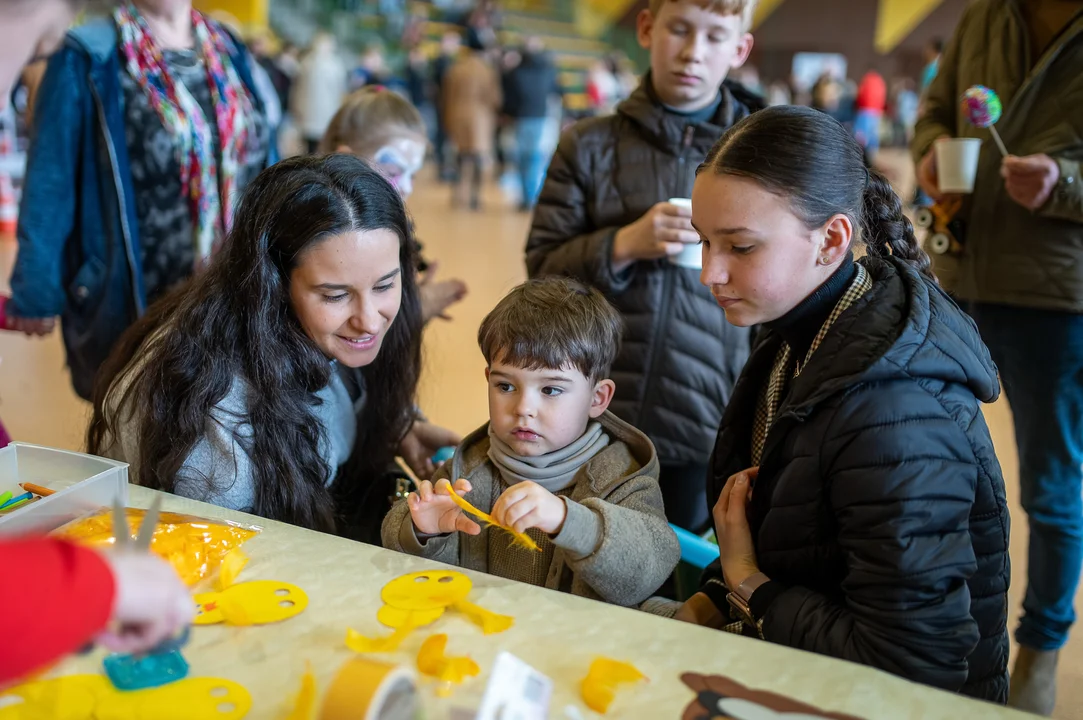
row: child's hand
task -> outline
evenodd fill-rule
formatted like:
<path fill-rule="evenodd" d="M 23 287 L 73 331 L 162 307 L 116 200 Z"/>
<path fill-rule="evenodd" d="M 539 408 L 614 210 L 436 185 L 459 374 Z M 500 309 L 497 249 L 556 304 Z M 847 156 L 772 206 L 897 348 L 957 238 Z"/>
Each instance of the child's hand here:
<path fill-rule="evenodd" d="M 516 484 L 503 493 L 494 505 L 491 515 L 494 521 L 510 527 L 519 532 L 524 532 L 532 527 L 552 535 L 558 534 L 562 528 L 567 514 L 567 507 L 564 501 L 536 483 L 525 481 Z"/>
<path fill-rule="evenodd" d="M 191 593 L 168 562 L 151 553 L 115 553 L 103 555 L 113 572 L 115 584 L 115 596 L 110 628 L 97 637 L 96 641 L 113 652 L 138 654 L 148 651 L 177 634 L 192 622 L 195 607 Z"/>
<path fill-rule="evenodd" d="M 410 431 L 402 440 L 399 450 L 400 456 L 404 459 L 411 470 L 419 480 L 429 480 L 435 472 L 436 468 L 431 459 L 439 449 L 450 446 L 455 447 L 462 441 L 461 437 L 454 432 L 421 420 L 416 420 L 413 424 Z"/>
<path fill-rule="evenodd" d="M 461 280 L 455 279 L 436 282 L 435 277 L 440 265 L 434 261 L 418 279 L 418 286 L 421 302 L 423 324 L 435 318 L 446 320 L 452 319 L 445 313 L 449 307 L 461 301 L 467 295 L 467 285 Z"/>
<path fill-rule="evenodd" d="M 461 509 L 450 499 L 449 494 L 452 490 L 462 497 L 472 489 L 470 483 L 463 479 L 457 480 L 453 487 L 448 480 L 444 479 L 439 481 L 435 487 L 428 481 L 421 482 L 417 491 L 409 494 L 407 501 L 413 523 L 416 529 L 423 534 L 430 535 L 444 534 L 458 531 L 471 535 L 478 535 L 481 531 L 480 526 L 463 513 Z"/>

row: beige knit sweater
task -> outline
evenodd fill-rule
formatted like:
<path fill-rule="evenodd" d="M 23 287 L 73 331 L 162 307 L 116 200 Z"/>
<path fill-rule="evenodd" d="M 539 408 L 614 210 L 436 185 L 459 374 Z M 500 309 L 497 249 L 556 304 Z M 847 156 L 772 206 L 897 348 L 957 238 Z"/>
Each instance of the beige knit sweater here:
<path fill-rule="evenodd" d="M 418 540 L 406 502 L 397 502 L 381 526 L 384 547 L 464 568 L 516 579 L 536 577 L 540 586 L 625 606 L 636 606 L 652 595 L 674 569 L 681 555 L 678 540 L 666 521 L 658 478 L 659 465 L 653 445 L 645 435 L 608 412 L 600 420 L 612 442 L 583 466 L 570 489 L 559 494 L 566 497 L 568 512 L 562 531 L 552 539 L 552 555 L 547 568 L 535 570 L 517 565 L 524 561 L 518 548 L 497 554 L 490 549 L 501 539 L 490 535 L 501 531 L 484 528 L 478 537 L 458 533 Z M 466 478 L 473 487 L 465 498 L 481 510 L 489 513 L 503 483 L 499 472 L 488 457 L 489 441 L 487 424 L 465 439 L 450 464 L 439 471 L 433 482 L 446 478 Z"/>

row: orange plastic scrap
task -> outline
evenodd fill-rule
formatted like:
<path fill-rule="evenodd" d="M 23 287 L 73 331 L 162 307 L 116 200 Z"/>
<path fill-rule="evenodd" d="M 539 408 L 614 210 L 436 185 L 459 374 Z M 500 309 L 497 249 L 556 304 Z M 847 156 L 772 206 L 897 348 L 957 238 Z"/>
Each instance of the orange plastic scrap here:
<path fill-rule="evenodd" d="M 475 516 L 484 524 L 501 530 L 512 536 L 512 544 L 531 550 L 540 552 L 540 547 L 525 533 L 519 532 L 508 526 L 495 522 L 489 514 L 478 509 L 451 489 L 450 484 L 442 484 L 438 489 L 446 492 L 450 497 L 463 511 Z"/>
<path fill-rule="evenodd" d="M 306 662 L 306 671 L 302 677 L 301 688 L 295 699 L 294 707 L 284 720 L 314 720 L 318 689 L 316 679 L 310 663 Z"/>
<path fill-rule="evenodd" d="M 260 528 L 176 513 L 164 512 L 159 515 L 158 525 L 152 539 L 151 550 L 171 563 L 180 576 L 190 587 L 213 575 L 229 552 L 260 532 Z M 109 546 L 115 543 L 111 509 L 91 516 L 76 520 L 58 529 L 54 534 L 60 537 L 95 547 Z M 131 532 L 136 535 L 146 512 L 141 509 L 127 508 L 126 513 Z"/>
<path fill-rule="evenodd" d="M 480 667 L 470 657 L 449 657 L 445 654 L 448 638 L 447 634 L 437 634 L 430 637 L 423 643 L 417 658 L 417 667 L 421 673 L 437 678 L 441 683 L 437 690 L 437 695 L 446 696 L 450 694 L 451 686 L 463 683 L 466 678 L 480 675 Z"/>
<path fill-rule="evenodd" d="M 397 651 L 403 642 L 416 628 L 412 625 L 405 625 L 397 629 L 389 636 L 381 638 L 372 638 L 362 635 L 351 628 L 347 629 L 346 644 L 349 649 L 358 653 L 388 653 Z"/>
<path fill-rule="evenodd" d="M 462 600 L 455 604 L 454 608 L 465 615 L 483 630 L 483 634 L 487 635 L 501 633 L 511 628 L 515 622 L 513 617 L 495 613 L 465 600 Z"/>
<path fill-rule="evenodd" d="M 619 685 L 650 680 L 635 667 L 628 663 L 602 657 L 595 660 L 581 683 L 581 695 L 587 706 L 598 713 L 605 714 L 614 700 Z"/>

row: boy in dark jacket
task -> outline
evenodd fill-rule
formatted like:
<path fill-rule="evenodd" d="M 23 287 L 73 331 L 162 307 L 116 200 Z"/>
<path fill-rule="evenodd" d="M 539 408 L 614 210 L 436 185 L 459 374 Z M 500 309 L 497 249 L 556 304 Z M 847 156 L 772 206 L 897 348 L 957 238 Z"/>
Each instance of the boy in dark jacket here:
<path fill-rule="evenodd" d="M 729 71 L 744 64 L 752 45 L 750 26 L 756 0 L 653 0 L 637 19 L 640 44 L 651 51 L 651 68 L 631 97 L 617 107 L 616 115 L 582 121 L 562 135 L 536 209 L 525 254 L 530 276 L 569 275 L 591 283 L 607 295 L 625 318 L 625 344 L 612 369 L 619 391 L 612 405 L 613 413 L 642 430 L 654 441 L 662 465 L 661 484 L 669 521 L 697 532 L 708 524 L 704 490 L 710 449 L 733 385 L 749 353 L 748 331 L 731 326 L 707 289 L 700 284 L 698 270 L 677 266 L 667 259 L 700 240 L 690 223 L 691 210 L 666 200 L 690 197 L 696 168 L 724 130 L 762 105 L 760 99 L 724 81 Z"/>

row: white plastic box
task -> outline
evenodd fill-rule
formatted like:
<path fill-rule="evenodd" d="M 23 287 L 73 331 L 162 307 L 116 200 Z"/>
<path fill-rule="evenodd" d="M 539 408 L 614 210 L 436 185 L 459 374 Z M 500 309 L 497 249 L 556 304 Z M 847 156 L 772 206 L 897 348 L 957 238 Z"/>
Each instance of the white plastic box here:
<path fill-rule="evenodd" d="M 0 535 L 8 535 L 49 532 L 72 520 L 104 507 L 111 508 L 117 499 L 126 507 L 128 500 L 128 464 L 90 455 L 20 443 L 12 443 L 0 450 L 0 493 L 10 490 L 14 497 L 24 493 L 18 483 L 27 482 L 58 490 L 57 492 L 4 515 L 0 515 Z"/>

